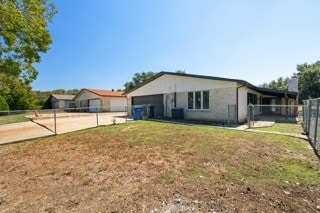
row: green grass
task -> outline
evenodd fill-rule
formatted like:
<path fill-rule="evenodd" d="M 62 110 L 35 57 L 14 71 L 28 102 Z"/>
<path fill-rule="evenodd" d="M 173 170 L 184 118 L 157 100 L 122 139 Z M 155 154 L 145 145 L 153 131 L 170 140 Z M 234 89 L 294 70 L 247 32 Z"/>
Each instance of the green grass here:
<path fill-rule="evenodd" d="M 285 157 L 279 157 L 275 163 L 267 168 L 266 170 L 268 173 L 272 182 L 276 182 L 276 183 L 286 185 L 291 183 L 295 184 L 300 183 L 311 185 L 319 185 L 320 173 L 318 166 L 307 161 L 302 159 L 297 159 Z M 317 170 L 318 168 L 318 172 L 312 172 Z"/>
<path fill-rule="evenodd" d="M 275 123 L 273 126 L 269 127 L 258 128 L 260 129 L 258 130 L 269 131 L 284 133 L 290 133 L 299 134 L 304 131 L 303 130 L 301 124 L 283 123 Z"/>
<path fill-rule="evenodd" d="M 8 124 L 12 123 L 16 123 L 21 122 L 29 121 L 30 119 L 26 117 L 26 116 L 22 114 L 17 114 L 19 115 L 12 115 L 0 116 L 0 125 Z"/>

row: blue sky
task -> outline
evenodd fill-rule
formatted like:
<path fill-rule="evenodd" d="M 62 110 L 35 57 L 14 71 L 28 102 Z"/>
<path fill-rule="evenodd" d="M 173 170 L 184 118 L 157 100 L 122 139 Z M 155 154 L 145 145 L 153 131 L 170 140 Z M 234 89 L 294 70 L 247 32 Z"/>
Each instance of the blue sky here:
<path fill-rule="evenodd" d="M 49 28 L 54 41 L 48 53 L 42 55 L 42 62 L 35 67 L 39 70 L 39 75 L 32 85 L 34 90 L 73 89 L 89 88 L 110 89 L 121 89 L 126 81 L 130 81 L 134 73 L 145 71 L 155 71 L 153 72 L 184 70 L 190 74 L 194 74 L 241 79 L 257 85 L 282 77 L 291 76 L 296 70 L 296 64 L 313 63 L 320 59 L 320 0 L 141 0 L 92 0 L 88 1 L 70 0 L 54 0 L 59 11 Z"/>

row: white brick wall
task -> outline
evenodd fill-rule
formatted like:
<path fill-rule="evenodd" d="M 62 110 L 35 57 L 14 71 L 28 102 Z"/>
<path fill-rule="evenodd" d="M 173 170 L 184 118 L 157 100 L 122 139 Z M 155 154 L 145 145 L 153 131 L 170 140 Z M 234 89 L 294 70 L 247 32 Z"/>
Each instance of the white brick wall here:
<path fill-rule="evenodd" d="M 236 88 L 230 87 L 229 88 L 225 88 L 209 89 L 209 109 L 198 110 L 194 109 L 188 109 L 188 92 L 181 92 L 177 93 L 177 107 L 181 107 L 184 108 L 184 114 L 186 119 L 197 120 L 204 120 L 223 121 L 227 121 L 228 117 L 228 104 L 236 105 Z M 230 116 L 235 116 L 234 114 Z"/>

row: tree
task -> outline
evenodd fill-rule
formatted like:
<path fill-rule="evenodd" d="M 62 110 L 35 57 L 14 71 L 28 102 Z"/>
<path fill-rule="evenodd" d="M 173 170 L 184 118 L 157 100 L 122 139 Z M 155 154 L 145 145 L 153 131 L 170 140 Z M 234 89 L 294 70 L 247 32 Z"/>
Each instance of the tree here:
<path fill-rule="evenodd" d="M 11 109 L 26 109 L 32 105 L 34 100 L 31 90 L 30 83 L 36 79 L 38 72 L 34 67 L 34 63 L 39 63 L 41 60 L 40 54 L 48 51 L 52 40 L 49 30 L 47 29 L 48 23 L 52 22 L 54 16 L 57 12 L 55 5 L 49 0 L 0 0 L 0 85 L 1 89 L 0 94 L 5 98 Z"/>
<path fill-rule="evenodd" d="M 4 115 L 7 113 L 5 112 L 1 112 L 2 111 L 9 111 L 9 106 L 3 96 L 0 95 L 0 110 L 0 115 Z"/>
<path fill-rule="evenodd" d="M 124 84 L 125 90 L 125 92 L 127 92 L 137 86 L 141 84 L 151 78 L 155 76 L 157 73 L 151 71 L 147 72 L 135 73 L 132 79 L 132 81 L 129 81 Z"/>
<path fill-rule="evenodd" d="M 299 96 L 300 100 L 304 100 L 312 98 L 319 98 L 320 96 L 320 61 L 316 61 L 315 63 L 311 64 L 304 63 L 304 64 L 297 65 L 297 67 L 298 73 L 297 73 L 299 85 Z"/>
<path fill-rule="evenodd" d="M 9 106 L 10 110 L 14 110 L 29 109 L 34 106 L 35 100 L 35 99 L 31 90 L 31 87 L 23 82 L 22 80 L 12 76 L 2 76 L 0 79 L 0 95 L 2 95 L 5 99 Z"/>
<path fill-rule="evenodd" d="M 21 78 L 27 85 L 37 78 L 38 71 L 34 68 L 33 64 L 41 61 L 40 53 L 44 53 L 48 51 L 52 40 L 51 36 L 47 27 L 49 22 L 52 22 L 54 16 L 57 12 L 55 5 L 49 0 L 0 0 L 0 73 Z"/>
<path fill-rule="evenodd" d="M 260 87 L 272 89 L 284 90 L 288 90 L 288 85 L 289 77 L 284 78 L 282 77 L 281 77 L 276 80 L 274 80 L 269 83 L 265 83 L 261 85 L 260 86 Z"/>

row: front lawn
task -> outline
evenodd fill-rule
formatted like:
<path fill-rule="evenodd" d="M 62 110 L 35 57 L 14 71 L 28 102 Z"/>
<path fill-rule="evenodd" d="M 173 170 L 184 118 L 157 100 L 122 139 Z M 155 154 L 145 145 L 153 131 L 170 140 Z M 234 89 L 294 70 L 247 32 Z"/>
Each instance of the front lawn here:
<path fill-rule="evenodd" d="M 0 146 L 0 171 L 3 171 L 0 177 L 0 208 L 5 212 L 19 211 L 30 212 L 146 212 L 291 212 L 315 212 L 320 201 L 320 165 L 308 143 L 304 140 L 278 135 L 220 129 L 212 127 L 171 124 L 146 121 L 129 123 L 96 128 L 18 144 Z"/>
<path fill-rule="evenodd" d="M 0 116 L 0 125 L 8 124 L 13 123 L 23 122 L 31 120 L 29 118 L 24 115 L 26 114 L 18 114 L 16 115 L 4 115 Z"/>
<path fill-rule="evenodd" d="M 275 123 L 273 126 L 269 127 L 258 128 L 260 129 L 258 130 L 269 131 L 275 132 L 286 133 L 301 134 L 303 131 L 302 126 L 301 124 L 285 123 Z"/>

